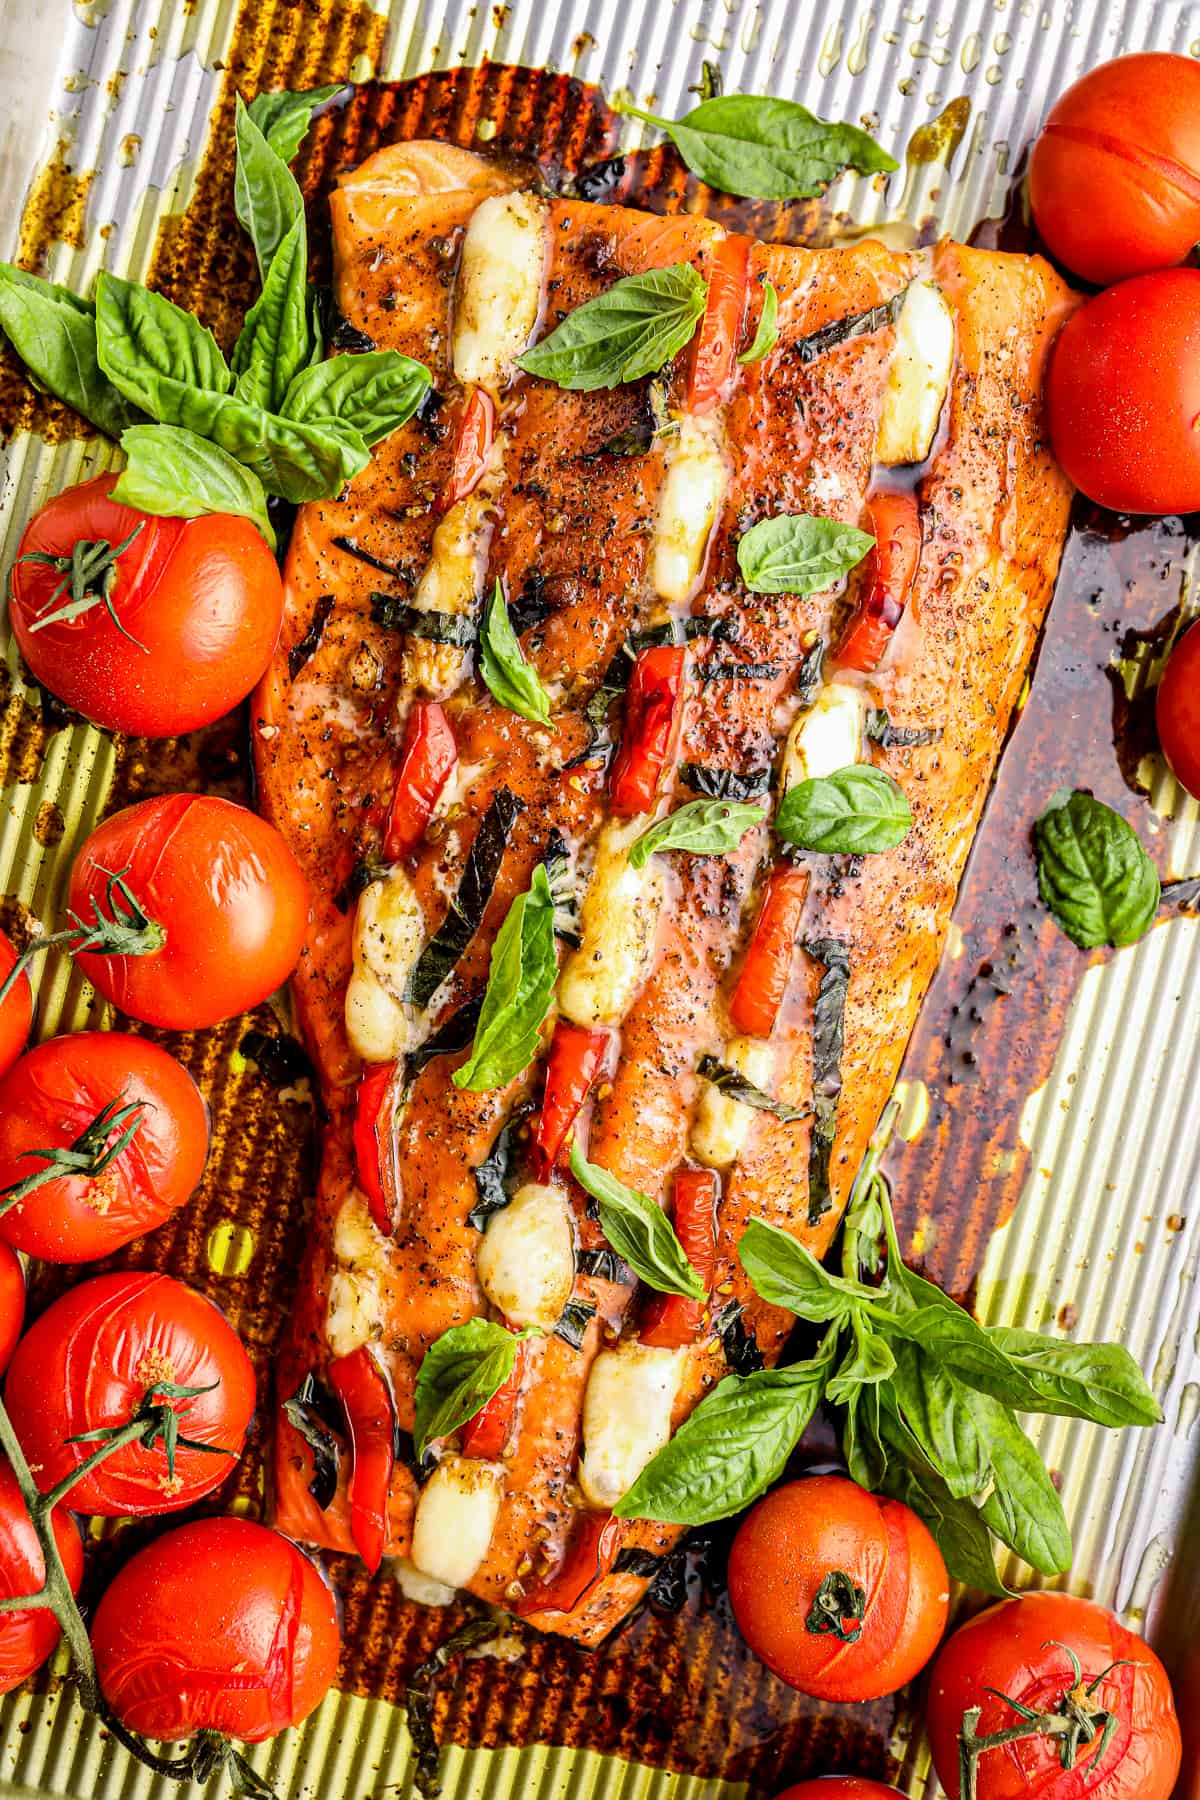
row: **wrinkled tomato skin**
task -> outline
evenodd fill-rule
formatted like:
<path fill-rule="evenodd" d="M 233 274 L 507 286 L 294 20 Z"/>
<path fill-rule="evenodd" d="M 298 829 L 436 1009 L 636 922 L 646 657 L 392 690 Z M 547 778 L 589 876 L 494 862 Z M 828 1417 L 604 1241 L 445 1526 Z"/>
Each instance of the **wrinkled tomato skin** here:
<path fill-rule="evenodd" d="M 32 995 L 28 976 L 22 973 L 0 1007 L 0 1077 L 10 1068 L 26 1048 L 32 1021 Z M 17 952 L 7 936 L 0 931 L 0 985 L 5 980 L 17 961 Z"/>
<path fill-rule="evenodd" d="M 0 1238 L 43 1262 L 74 1263 L 100 1258 L 160 1224 L 191 1197 L 203 1171 L 208 1149 L 208 1111 L 194 1080 L 173 1056 L 149 1040 L 117 1032 L 87 1032 L 50 1040 L 28 1052 L 0 1083 L 0 1189 L 16 1183 L 45 1166 L 31 1151 L 70 1147 L 106 1104 L 145 1102 L 136 1136 L 97 1179 L 68 1175 L 42 1185 L 0 1217 Z"/>
<path fill-rule="evenodd" d="M 926 1720 L 936 1771 L 951 1800 L 960 1800 L 958 1740 L 964 1711 L 980 1706 L 979 1734 L 1018 1724 L 1018 1714 L 986 1690 L 993 1689 L 1039 1712 L 1053 1708 L 1074 1682 L 1066 1645 L 1078 1656 L 1086 1687 L 1109 1669 L 1095 1692 L 1094 1703 L 1117 1713 L 1119 1722 L 1100 1771 L 1089 1767 L 1098 1744 L 1081 1746 L 1075 1769 L 1062 1769 L 1058 1741 L 1038 1735 L 981 1755 L 978 1762 L 978 1800 L 1075 1800 L 1169 1800 L 1181 1762 L 1180 1732 L 1167 1675 L 1151 1649 L 1100 1605 L 1064 1593 L 1033 1593 L 992 1606 L 955 1632 L 939 1654 L 931 1672 Z"/>
<path fill-rule="evenodd" d="M 1051 252 L 1072 272 L 1100 286 L 1181 263 L 1200 236 L 1200 68 L 1192 58 L 1171 53 L 1144 53 L 1113 59 L 1090 71 L 1064 93 L 1050 112 L 1031 154 L 1028 191 L 1037 228 Z"/>
<path fill-rule="evenodd" d="M 260 532 L 248 519 L 222 514 L 188 520 L 151 516 L 107 498 L 117 476 L 108 474 L 58 494 L 34 516 L 24 534 L 12 576 L 10 615 L 21 652 L 32 673 L 65 703 L 105 729 L 159 738 L 192 730 L 225 715 L 251 691 L 267 667 L 283 620 L 283 587 L 276 562 Z M 50 566 L 21 562 L 28 552 L 68 556 L 76 542 L 106 540 L 115 550 L 140 525 L 137 538 L 119 558 L 110 600 L 132 644 L 100 604 L 73 619 L 33 629 L 38 615 L 47 610 L 60 575 Z"/>
<path fill-rule="evenodd" d="M 902 1503 L 870 1494 L 842 1476 L 818 1476 L 782 1485 L 752 1508 L 734 1540 L 729 1563 L 729 1593 L 736 1621 L 749 1646 L 771 1670 L 800 1691 L 827 1701 L 860 1701 L 892 1694 L 916 1676 L 935 1651 L 946 1621 L 950 1587 L 942 1557 L 924 1524 Z M 807 1622 L 822 1582 L 837 1569 L 866 1593 L 860 1635 L 854 1642 L 808 1629 Z"/>
<path fill-rule="evenodd" d="M 1200 798 L 1200 627 L 1199 623 L 1190 626 L 1174 647 L 1157 691 L 1156 722 L 1163 753 L 1180 784 L 1193 796 Z"/>
<path fill-rule="evenodd" d="M 864 1777 L 837 1775 L 807 1780 L 783 1790 L 775 1800 L 897 1800 L 900 1790 Z"/>
<path fill-rule="evenodd" d="M 7 1461 L 0 1461 L 0 1596 L 5 1599 L 38 1591 L 46 1577 L 43 1554 L 14 1474 Z M 57 1645 L 62 1632 L 49 1607 L 0 1615 L 0 1694 L 10 1692 L 45 1662 Z M 66 1507 L 58 1506 L 52 1516 L 54 1536 L 72 1592 L 78 1592 L 83 1570 L 83 1552 L 79 1532 Z"/>
<path fill-rule="evenodd" d="M 1069 479 L 1097 504 L 1116 511 L 1157 515 L 1191 512 L 1200 506 L 1200 270 L 1177 269 L 1135 278 L 1103 292 L 1083 305 L 1064 326 L 1051 351 L 1045 391 L 1047 420 L 1054 453 Z"/>
<path fill-rule="evenodd" d="M 72 1510 L 106 1516 L 152 1516 L 186 1507 L 224 1482 L 241 1450 L 254 1407 L 255 1377 L 241 1341 L 212 1302 L 179 1281 L 155 1273 L 124 1273 L 94 1278 L 68 1291 L 42 1314 L 19 1343 L 8 1372 L 4 1399 L 17 1435 L 42 1491 L 48 1491 L 89 1455 L 95 1444 L 65 1442 L 80 1434 L 126 1422 L 156 1379 L 211 1390 L 173 1403 L 180 1416 L 180 1435 L 228 1453 L 178 1447 L 175 1458 L 175 1482 L 169 1482 L 161 1439 L 151 1448 L 133 1442 L 112 1455 L 71 1489 Z"/>
<path fill-rule="evenodd" d="M 79 967 L 105 998 L 133 1017 L 167 1029 L 189 1030 L 211 1025 L 252 1008 L 283 984 L 298 960 L 308 920 L 308 898 L 303 876 L 283 838 L 271 825 L 247 809 L 210 795 L 176 794 L 143 801 L 104 820 L 86 841 L 72 869 L 69 907 L 84 919 L 93 917 L 93 900 L 106 910 L 107 871 L 120 872 L 143 910 L 164 928 L 167 942 L 158 950 L 139 956 L 106 956 L 89 951 L 76 957 Z"/>
<path fill-rule="evenodd" d="M 26 1293 L 24 1274 L 20 1260 L 15 1251 L 0 1239 L 0 1374 L 7 1368 L 20 1337 L 24 1320 Z"/>
<path fill-rule="evenodd" d="M 164 1535 L 133 1556 L 115 1577 L 98 1606 L 91 1634 L 102 1692 L 124 1726 L 155 1740 L 186 1741 L 204 1729 L 256 1744 L 301 1721 L 323 1700 L 335 1676 L 341 1642 L 333 1597 L 312 1563 L 285 1537 L 259 1524 L 239 1518 L 211 1518 L 188 1523 Z"/>

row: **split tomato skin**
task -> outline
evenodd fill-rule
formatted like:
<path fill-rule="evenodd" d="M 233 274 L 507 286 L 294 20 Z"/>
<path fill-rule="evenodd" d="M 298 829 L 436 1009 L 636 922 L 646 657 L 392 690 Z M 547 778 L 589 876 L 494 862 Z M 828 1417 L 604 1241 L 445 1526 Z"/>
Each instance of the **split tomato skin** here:
<path fill-rule="evenodd" d="M 91 1635 L 102 1692 L 119 1720 L 129 1729 L 156 1740 L 185 1741 L 207 1729 L 256 1744 L 301 1721 L 325 1698 L 336 1673 L 341 1644 L 334 1600 L 313 1564 L 286 1537 L 245 1519 L 219 1517 L 190 1522 L 165 1534 L 136 1554 L 117 1574 L 98 1605 Z"/>
<path fill-rule="evenodd" d="M 0 1006 L 0 1076 L 10 1069 L 26 1047 L 32 1023 L 32 992 L 27 974 L 22 973 Z M 0 984 L 4 983 L 17 961 L 17 951 L 7 936 L 0 931 Z"/>
<path fill-rule="evenodd" d="M 0 1239 L 0 1374 L 7 1368 L 20 1337 L 24 1321 L 26 1292 L 23 1268 L 19 1257 L 9 1244 Z"/>
<path fill-rule="evenodd" d="M 38 1591 L 45 1578 L 44 1556 L 13 1471 L 6 1461 L 0 1461 L 0 1596 L 5 1599 Z M 0 1614 L 0 1694 L 12 1691 L 47 1660 L 57 1646 L 61 1633 L 56 1617 L 48 1607 Z M 54 1536 L 72 1592 L 78 1592 L 83 1570 L 83 1552 L 79 1531 L 65 1506 L 58 1506 L 51 1515 Z"/>
<path fill-rule="evenodd" d="M 1200 798 L 1200 622 L 1190 626 L 1174 647 L 1159 685 L 1156 700 L 1156 722 L 1163 753 L 1180 784 L 1194 797 Z"/>
<path fill-rule="evenodd" d="M 248 519 L 216 513 L 189 520 L 152 516 L 108 498 L 117 477 L 108 473 L 55 496 L 33 517 L 22 539 L 12 577 L 11 619 L 22 655 L 35 676 L 68 705 L 105 729 L 156 738 L 188 732 L 225 715 L 252 690 L 268 665 L 283 618 L 283 586 L 275 559 L 258 529 Z M 29 553 L 68 557 L 77 542 L 107 541 L 115 550 L 136 530 L 136 539 L 119 557 L 109 598 L 127 638 L 101 603 L 74 618 L 38 627 L 38 616 L 52 610 L 51 599 L 61 575 L 50 565 L 21 561 Z"/>

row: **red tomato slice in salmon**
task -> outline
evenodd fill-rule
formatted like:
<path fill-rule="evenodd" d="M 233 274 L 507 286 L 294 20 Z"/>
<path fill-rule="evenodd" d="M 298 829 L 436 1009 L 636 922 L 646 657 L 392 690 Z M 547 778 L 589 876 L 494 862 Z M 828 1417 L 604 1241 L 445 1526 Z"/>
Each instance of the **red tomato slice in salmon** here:
<path fill-rule="evenodd" d="M 438 800 L 459 759 L 453 731 L 444 709 L 434 701 L 415 701 L 409 714 L 384 837 L 384 857 L 393 862 L 412 852 L 421 841 Z"/>
<path fill-rule="evenodd" d="M 640 652 L 628 685 L 621 744 L 612 766 L 609 784 L 610 802 L 615 813 L 629 818 L 651 809 L 665 770 L 673 754 L 682 714 L 686 652 L 683 646 L 666 645 Z"/>
<path fill-rule="evenodd" d="M 887 491 L 876 494 L 868 503 L 871 530 L 876 541 L 864 567 L 864 594 L 834 655 L 835 665 L 868 673 L 876 668 L 904 612 L 918 566 L 921 549 L 921 527 L 917 500 L 912 494 Z"/>
<path fill-rule="evenodd" d="M 770 1037 L 787 987 L 794 950 L 809 886 L 809 875 L 806 868 L 780 863 L 769 878 L 747 952 L 730 1003 L 731 1018 L 740 1031 L 751 1036 Z"/>
<path fill-rule="evenodd" d="M 439 510 L 445 512 L 473 491 L 486 470 L 494 436 L 495 406 L 489 394 L 481 387 L 472 387 L 468 393 L 461 417 L 450 476 L 439 498 Z"/>
<path fill-rule="evenodd" d="M 673 1218 L 675 1230 L 688 1260 L 709 1288 L 715 1271 L 717 1178 L 713 1170 L 684 1168 L 675 1177 Z M 646 1307 L 640 1338 L 643 1344 L 671 1348 L 682 1348 L 695 1342 L 703 1326 L 708 1302 L 674 1294 L 656 1294 Z"/>
<path fill-rule="evenodd" d="M 750 239 L 730 234 L 718 245 L 711 260 L 706 306 L 696 342 L 688 395 L 688 410 L 700 416 L 712 410 L 727 398 L 736 370 L 736 358 L 748 290 Z"/>

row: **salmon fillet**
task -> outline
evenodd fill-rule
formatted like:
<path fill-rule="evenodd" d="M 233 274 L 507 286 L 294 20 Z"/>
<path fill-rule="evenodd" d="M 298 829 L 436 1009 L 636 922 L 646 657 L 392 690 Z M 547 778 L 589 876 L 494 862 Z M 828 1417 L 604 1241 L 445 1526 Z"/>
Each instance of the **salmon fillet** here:
<path fill-rule="evenodd" d="M 740 1303 L 742 1331 L 768 1362 L 780 1354 L 791 1320 L 753 1294 L 735 1254 L 742 1228 L 755 1215 L 784 1227 L 820 1257 L 828 1248 L 940 953 L 964 862 L 1055 580 L 1071 496 L 1045 445 L 1039 404 L 1044 356 L 1074 298 L 1045 262 L 954 245 L 906 255 L 872 241 L 821 251 L 751 243 L 747 343 L 769 279 L 778 297 L 778 344 L 744 368 L 699 430 L 720 490 L 685 597 L 663 601 L 660 552 L 672 461 L 689 445 L 687 349 L 661 374 L 656 399 L 682 429 L 656 433 L 635 456 L 604 449 L 646 425 L 647 382 L 577 393 L 505 368 L 493 382 L 495 438 L 475 492 L 441 511 L 466 400 L 455 357 L 486 356 L 478 279 L 502 285 L 505 239 L 468 227 L 504 209 L 543 246 L 534 338 L 620 277 L 688 262 L 708 280 L 726 234 L 710 221 L 521 195 L 499 167 L 443 144 L 385 148 L 345 180 L 332 199 L 339 306 L 374 343 L 425 361 L 437 399 L 385 443 L 342 497 L 301 508 L 287 559 L 284 633 L 253 710 L 260 803 L 300 859 L 312 894 L 312 924 L 293 990 L 327 1113 L 320 1181 L 301 1291 L 278 1367 L 281 1399 L 364 1342 L 387 1372 L 401 1429 L 411 1430 L 416 1375 L 426 1351 L 448 1328 L 496 1311 L 479 1280 L 476 1173 L 509 1120 L 535 1116 L 545 1070 L 540 1059 L 504 1088 L 475 1094 L 451 1084 L 465 1051 L 427 1059 L 400 1102 L 387 1158 L 395 1231 L 381 1234 L 356 1188 L 353 1099 L 365 1057 L 346 1031 L 358 912 L 381 889 L 380 837 L 413 698 L 440 698 L 457 741 L 458 765 L 398 886 L 426 937 L 440 926 L 489 809 L 519 801 L 480 926 L 412 1034 L 435 1032 L 484 987 L 498 927 L 558 832 L 584 903 L 581 931 L 626 933 L 603 953 L 632 956 L 629 920 L 597 887 L 614 843 L 604 763 L 585 710 L 629 634 L 691 618 L 686 707 L 659 809 L 694 799 L 696 768 L 765 780 L 808 717 L 813 643 L 835 641 L 848 610 L 844 583 L 810 596 L 749 593 L 738 574 L 737 540 L 755 521 L 783 512 L 864 524 L 897 346 L 899 302 L 914 281 L 934 285 L 953 314 L 953 361 L 931 456 L 904 473 L 919 501 L 923 543 L 914 587 L 891 646 L 872 675 L 839 675 L 841 695 L 935 741 L 862 750 L 906 790 L 914 826 L 897 848 L 860 859 L 809 855 L 801 943 L 835 942 L 849 968 L 826 1200 L 813 1197 L 814 1017 L 824 966 L 800 953 L 769 1046 L 771 1094 L 804 1116 L 739 1115 L 736 1154 L 721 1168 L 713 1309 Z M 727 855 L 655 857 L 641 902 L 652 910 L 604 1067 L 577 1127 L 590 1159 L 662 1204 L 680 1167 L 696 1159 L 705 1055 L 724 1059 L 735 1036 L 728 998 L 775 854 L 764 822 Z M 516 1413 L 504 1452 L 476 1473 L 487 1490 L 480 1555 L 433 1571 L 587 1645 L 601 1642 L 643 1594 L 644 1574 L 603 1573 L 570 1610 L 536 1610 L 537 1585 L 561 1565 L 590 1508 L 579 1481 L 584 1402 L 597 1357 L 634 1338 L 648 1297 L 601 1257 L 601 1229 L 561 1164 L 549 1181 L 570 1215 L 580 1331 L 534 1337 L 523 1348 Z M 498 706 L 474 673 L 470 651 L 395 630 L 430 595 L 470 618 L 495 580 L 539 602 L 522 647 L 553 698 L 553 732 Z M 280 1413 L 275 1464 L 276 1524 L 297 1539 L 354 1551 L 345 1454 L 333 1494 L 314 1498 L 314 1452 Z M 673 1428 L 727 1370 L 722 1341 L 709 1327 L 671 1363 Z M 388 1554 L 409 1558 L 426 1472 L 399 1457 L 391 1485 Z M 620 1546 L 665 1553 L 679 1530 L 645 1521 L 621 1524 Z M 877 324 L 815 353 L 811 334 L 875 307 Z M 475 1476 L 448 1445 L 444 1466 L 468 1493 Z M 501 308 L 512 323 L 530 299 L 518 283 Z M 379 995 L 370 987 L 371 1017 L 396 1022 Z"/>

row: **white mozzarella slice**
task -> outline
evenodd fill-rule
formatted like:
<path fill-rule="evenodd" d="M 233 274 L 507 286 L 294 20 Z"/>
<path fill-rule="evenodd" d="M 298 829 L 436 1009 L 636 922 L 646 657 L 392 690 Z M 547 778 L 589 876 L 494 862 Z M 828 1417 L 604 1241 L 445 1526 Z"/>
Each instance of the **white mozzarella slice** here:
<path fill-rule="evenodd" d="M 859 689 L 842 682 L 831 682 L 822 687 L 812 707 L 798 716 L 790 729 L 784 754 L 781 785 L 784 790 L 803 781 L 829 775 L 860 760 L 865 719 L 863 698 Z"/>
<path fill-rule="evenodd" d="M 718 1169 L 730 1167 L 741 1154 L 757 1116 L 754 1108 L 723 1093 L 710 1081 L 702 1080 L 700 1096 L 692 1126 L 690 1143 L 693 1154 L 699 1161 Z M 775 1062 L 774 1048 L 767 1040 L 740 1036 L 728 1043 L 724 1061 L 757 1087 L 769 1092 L 772 1084 Z"/>
<path fill-rule="evenodd" d="M 634 869 L 629 862 L 629 848 L 646 827 L 641 817 L 630 821 L 608 821 L 598 836 L 591 878 L 580 910 L 580 943 L 567 960 L 559 984 L 559 1009 L 574 1023 L 585 1026 L 620 1023 L 649 971 L 664 892 L 664 874 L 651 857 L 642 869 Z"/>
<path fill-rule="evenodd" d="M 409 1558 L 397 1558 L 392 1561 L 391 1567 L 396 1581 L 406 1599 L 417 1604 L 436 1607 L 449 1606 L 457 1596 L 457 1588 L 439 1580 L 419 1570 Z"/>
<path fill-rule="evenodd" d="M 347 1033 L 352 1047 L 368 1062 L 390 1062 L 415 1045 L 420 1011 L 403 999 L 407 979 L 422 950 L 426 935 L 424 914 L 414 886 L 404 870 L 397 866 L 366 888 L 358 900 L 353 941 L 353 969 L 346 996 L 345 1010 Z"/>
<path fill-rule="evenodd" d="M 955 351 L 955 317 L 939 286 L 930 281 L 918 281 L 909 286 L 896 323 L 896 337 L 876 441 L 875 459 L 886 466 L 923 462 L 930 453 L 949 386 Z"/>
<path fill-rule="evenodd" d="M 332 1247 L 336 1262 L 330 1278 L 325 1325 L 326 1340 L 335 1357 L 345 1356 L 381 1336 L 383 1281 L 388 1269 L 388 1241 L 380 1234 L 372 1221 L 367 1201 L 357 1189 L 352 1189 L 340 1208 L 335 1221 Z"/>
<path fill-rule="evenodd" d="M 476 491 L 451 507 L 434 532 L 429 559 L 412 598 L 415 611 L 440 612 L 473 619 L 480 613 L 495 515 L 487 476 Z M 460 686 L 469 666 L 469 652 L 459 646 L 439 643 L 407 633 L 402 656 L 403 681 L 435 699 L 445 700 Z M 501 466 L 505 439 L 498 438 L 492 452 L 493 469 Z"/>
<path fill-rule="evenodd" d="M 600 1351 L 592 1365 L 583 1406 L 583 1449 L 578 1478 L 583 1494 L 593 1506 L 612 1508 L 659 1450 L 669 1441 L 672 1413 L 688 1352 L 627 1342 L 614 1351 Z"/>
<path fill-rule="evenodd" d="M 474 212 L 465 235 L 455 288 L 452 348 L 454 373 L 460 382 L 498 389 L 510 379 L 516 359 L 526 348 L 535 329 L 541 309 L 547 248 L 546 209 L 544 203 L 525 191 L 486 198 Z"/>
<path fill-rule="evenodd" d="M 501 1504 L 504 1470 L 496 1463 L 451 1456 L 441 1461 L 420 1492 L 413 1526 L 411 1561 L 419 1572 L 446 1585 L 461 1589 L 472 1579 L 487 1553 Z"/>
<path fill-rule="evenodd" d="M 477 1274 L 485 1295 L 512 1326 L 553 1330 L 572 1291 L 575 1273 L 575 1248 L 573 1218 L 563 1188 L 529 1182 L 518 1189 L 507 1206 L 490 1216 L 476 1255 Z"/>
<path fill-rule="evenodd" d="M 660 497 L 653 552 L 653 581 L 656 594 L 667 602 L 684 602 L 690 598 L 704 566 L 709 538 L 723 501 L 729 478 L 729 463 L 722 444 L 719 424 L 713 419 L 684 416 L 672 454 Z"/>

